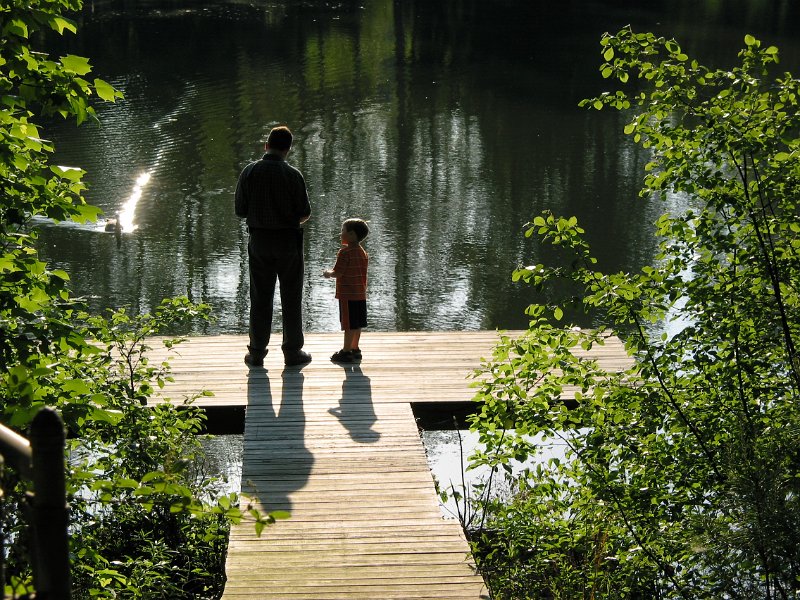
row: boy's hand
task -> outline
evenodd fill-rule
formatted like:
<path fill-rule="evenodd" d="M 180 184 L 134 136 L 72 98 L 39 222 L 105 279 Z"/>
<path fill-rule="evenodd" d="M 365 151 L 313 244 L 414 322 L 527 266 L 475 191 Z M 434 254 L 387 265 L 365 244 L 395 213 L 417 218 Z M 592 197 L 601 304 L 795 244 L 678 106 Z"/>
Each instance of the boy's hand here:
<path fill-rule="evenodd" d="M 335 276 L 335 275 L 334 271 L 330 270 L 326 270 L 321 274 L 326 278 L 330 278 Z"/>

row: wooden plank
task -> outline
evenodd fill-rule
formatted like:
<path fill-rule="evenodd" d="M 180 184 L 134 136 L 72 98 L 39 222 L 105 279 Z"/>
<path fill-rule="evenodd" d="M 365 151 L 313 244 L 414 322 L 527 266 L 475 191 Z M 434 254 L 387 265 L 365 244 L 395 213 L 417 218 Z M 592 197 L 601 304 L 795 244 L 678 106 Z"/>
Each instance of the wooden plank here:
<path fill-rule="evenodd" d="M 475 395 L 469 376 L 491 352 L 498 332 L 367 332 L 362 339 L 363 362 L 348 367 L 331 363 L 327 358 L 341 346 L 341 333 L 308 333 L 305 347 L 315 359 L 303 368 L 283 367 L 278 334 L 262 368 L 248 369 L 242 360 L 248 338 L 234 335 L 193 338 L 177 347 L 180 354 L 171 361 L 175 382 L 164 388 L 162 401 L 180 402 L 207 389 L 216 395 L 198 399 L 199 406 L 246 408 L 242 469 L 242 499 L 263 510 L 286 510 L 292 515 L 256 535 L 251 521 L 232 528 L 226 566 L 228 579 L 224 599 L 383 600 L 401 599 L 474 600 L 488 598 L 488 592 L 468 553 L 468 546 L 458 523 L 443 518 L 411 407 L 412 402 L 467 402 Z M 591 353 L 607 370 L 619 370 L 629 363 L 617 340 Z M 154 352 L 153 361 L 165 358 L 164 349 Z"/>

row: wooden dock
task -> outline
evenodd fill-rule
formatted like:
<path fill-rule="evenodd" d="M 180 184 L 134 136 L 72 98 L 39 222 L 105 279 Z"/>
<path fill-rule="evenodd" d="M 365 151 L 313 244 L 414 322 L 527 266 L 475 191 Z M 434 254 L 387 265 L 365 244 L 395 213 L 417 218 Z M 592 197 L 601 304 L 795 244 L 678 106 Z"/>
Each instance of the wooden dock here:
<path fill-rule="evenodd" d="M 414 402 L 465 402 L 474 395 L 466 376 L 491 354 L 497 332 L 403 333 L 366 332 L 361 342 L 364 358 L 360 365 L 343 366 L 330 363 L 329 356 L 341 346 L 341 334 L 308 334 L 305 347 L 315 359 L 303 368 L 283 367 L 278 335 L 263 368 L 248 369 L 242 360 L 247 340 L 243 335 L 193 338 L 178 347 L 180 355 L 173 360 L 174 383 L 165 388 L 173 402 L 206 388 L 216 394 L 197 401 L 206 406 L 246 406 L 243 452 L 242 495 L 264 511 L 289 510 L 291 517 L 266 528 L 258 538 L 250 521 L 233 528 L 227 561 L 226 599 L 477 599 L 490 597 L 481 576 L 477 574 L 459 523 L 442 518 L 432 478 L 411 407 Z M 600 360 L 613 370 L 626 362 L 621 346 L 613 343 L 598 351 Z"/>

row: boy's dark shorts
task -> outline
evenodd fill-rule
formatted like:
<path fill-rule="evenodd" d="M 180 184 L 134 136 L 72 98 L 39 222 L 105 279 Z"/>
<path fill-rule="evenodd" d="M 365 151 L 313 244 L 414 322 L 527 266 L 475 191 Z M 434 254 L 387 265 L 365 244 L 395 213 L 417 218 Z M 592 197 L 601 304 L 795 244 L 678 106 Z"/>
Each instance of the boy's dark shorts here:
<path fill-rule="evenodd" d="M 339 308 L 341 327 L 342 331 L 347 330 L 361 329 L 367 327 L 367 307 L 366 300 L 343 300 L 339 299 Z"/>

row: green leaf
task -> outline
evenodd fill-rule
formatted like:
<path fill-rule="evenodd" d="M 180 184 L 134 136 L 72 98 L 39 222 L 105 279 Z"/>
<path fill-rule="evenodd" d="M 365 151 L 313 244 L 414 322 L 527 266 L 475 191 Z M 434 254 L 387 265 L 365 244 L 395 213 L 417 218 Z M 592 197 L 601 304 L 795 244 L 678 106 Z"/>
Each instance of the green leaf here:
<path fill-rule="evenodd" d="M 604 60 L 609 61 L 613 59 L 614 55 L 614 48 L 612 47 L 608 47 L 603 54 L 603 56 Z"/>
<path fill-rule="evenodd" d="M 150 481 L 159 480 L 163 478 L 164 474 L 158 471 L 154 471 L 148 473 L 142 477 L 142 482 L 145 483 Z"/>
<path fill-rule="evenodd" d="M 757 42 L 756 38 L 750 34 L 746 34 L 744 38 L 744 41 L 747 46 L 752 46 L 756 44 Z"/>
<path fill-rule="evenodd" d="M 74 55 L 69 55 L 61 57 L 60 61 L 66 71 L 74 73 L 78 75 L 85 75 L 91 71 L 91 67 L 87 58 Z"/>
<path fill-rule="evenodd" d="M 73 33 L 77 33 L 77 28 L 73 22 L 65 18 L 60 16 L 52 17 L 49 22 L 52 29 L 56 30 L 59 34 L 63 34 L 65 29 L 70 31 Z"/>
<path fill-rule="evenodd" d="M 74 379 L 64 383 L 62 386 L 62 390 L 69 392 L 73 392 L 77 394 L 89 394 L 91 390 L 87 384 L 83 380 Z"/>
<path fill-rule="evenodd" d="M 79 168 L 64 166 L 55 166 L 51 166 L 51 171 L 57 175 L 74 182 L 80 182 L 85 172 L 85 171 Z"/>
<path fill-rule="evenodd" d="M 26 171 L 31 164 L 24 154 L 19 153 L 12 156 L 12 164 L 20 171 Z"/>
<path fill-rule="evenodd" d="M 117 425 L 122 420 L 124 416 L 121 411 L 104 409 L 102 408 L 96 407 L 91 410 L 91 417 L 94 421 L 103 422 L 113 425 Z"/>
<path fill-rule="evenodd" d="M 37 290 L 29 296 L 15 296 L 14 298 L 20 308 L 29 313 L 36 313 L 43 310 L 49 303 L 49 298 L 45 293 L 40 290 Z"/>
<path fill-rule="evenodd" d="M 95 79 L 94 82 L 95 90 L 98 96 L 104 100 L 111 102 L 115 102 L 117 98 L 122 97 L 122 94 L 109 84 L 101 79 Z"/>
<path fill-rule="evenodd" d="M 72 216 L 73 221 L 81 223 L 96 221 L 98 217 L 103 211 L 98 207 L 88 204 L 85 204 L 74 207 L 75 212 Z"/>
<path fill-rule="evenodd" d="M 25 38 L 28 38 L 29 32 L 26 22 L 20 19 L 11 19 L 3 28 L 4 35 L 14 35 Z"/>

